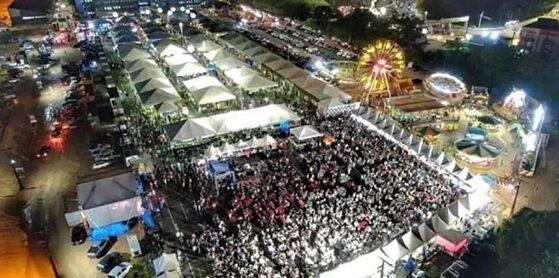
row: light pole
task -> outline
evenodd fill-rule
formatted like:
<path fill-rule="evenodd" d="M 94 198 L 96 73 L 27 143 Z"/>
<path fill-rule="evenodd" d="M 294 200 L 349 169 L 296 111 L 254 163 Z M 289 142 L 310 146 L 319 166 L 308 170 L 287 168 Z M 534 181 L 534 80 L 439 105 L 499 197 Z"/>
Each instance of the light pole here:
<path fill-rule="evenodd" d="M 14 174 L 17 180 L 19 187 L 20 190 L 23 190 L 24 188 L 19 176 L 19 175 L 16 170 L 15 163 L 16 165 L 16 161 L 13 159 L 11 159 L 10 162 L 10 164 L 12 168 Z"/>
<path fill-rule="evenodd" d="M 179 26 L 181 39 L 181 46 L 185 45 L 184 44 L 183 33 L 183 22 L 179 22 Z"/>

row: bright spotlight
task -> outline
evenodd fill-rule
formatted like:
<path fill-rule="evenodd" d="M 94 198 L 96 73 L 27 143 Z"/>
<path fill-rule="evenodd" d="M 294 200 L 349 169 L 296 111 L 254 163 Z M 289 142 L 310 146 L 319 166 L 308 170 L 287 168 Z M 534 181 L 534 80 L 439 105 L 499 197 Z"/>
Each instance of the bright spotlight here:
<path fill-rule="evenodd" d="M 489 36 L 491 38 L 489 39 L 496 40 L 498 39 L 500 35 L 498 31 L 495 31 L 491 32 Z"/>
<path fill-rule="evenodd" d="M 489 32 L 487 31 L 482 31 L 481 36 L 484 37 L 484 38 L 489 36 Z"/>
<path fill-rule="evenodd" d="M 535 131 L 537 130 L 540 124 L 544 117 L 545 113 L 545 111 L 542 105 L 540 105 L 536 110 L 534 113 L 534 118 L 532 124 L 532 130 Z"/>

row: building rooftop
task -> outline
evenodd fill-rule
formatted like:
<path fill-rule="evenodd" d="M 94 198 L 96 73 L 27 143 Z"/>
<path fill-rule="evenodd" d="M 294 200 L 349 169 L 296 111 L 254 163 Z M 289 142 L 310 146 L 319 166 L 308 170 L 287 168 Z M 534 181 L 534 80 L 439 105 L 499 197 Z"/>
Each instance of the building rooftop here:
<path fill-rule="evenodd" d="M 559 31 L 559 21 L 555 19 L 547 18 L 539 18 L 537 21 L 532 23 L 525 26 L 527 28 L 532 28 L 546 30 L 550 30 Z"/>

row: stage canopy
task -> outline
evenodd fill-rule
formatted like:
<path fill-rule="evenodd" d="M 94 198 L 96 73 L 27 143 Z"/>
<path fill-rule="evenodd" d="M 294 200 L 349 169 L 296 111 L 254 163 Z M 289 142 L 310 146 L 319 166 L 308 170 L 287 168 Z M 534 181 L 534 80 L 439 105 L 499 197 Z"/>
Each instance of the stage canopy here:
<path fill-rule="evenodd" d="M 138 95 L 143 105 L 150 106 L 159 105 L 165 102 L 171 103 L 182 99 L 175 89 L 171 87 L 162 87 L 139 93 Z"/>
<path fill-rule="evenodd" d="M 201 64 L 197 62 L 185 62 L 187 63 L 180 64 L 176 64 L 170 67 L 175 76 L 180 77 L 187 77 L 207 73 L 208 70 Z"/>

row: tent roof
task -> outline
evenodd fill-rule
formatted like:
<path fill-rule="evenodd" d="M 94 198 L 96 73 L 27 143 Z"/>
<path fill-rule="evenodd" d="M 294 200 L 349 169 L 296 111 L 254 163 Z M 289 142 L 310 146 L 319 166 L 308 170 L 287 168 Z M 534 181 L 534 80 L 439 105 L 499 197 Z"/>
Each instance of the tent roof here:
<path fill-rule="evenodd" d="M 184 121 L 177 124 L 169 124 L 165 128 L 168 135 L 174 143 L 178 143 L 192 140 L 196 138 L 201 138 L 246 130 L 279 124 L 284 121 L 299 121 L 300 117 L 288 109 L 283 105 L 272 104 L 256 108 L 243 110 L 233 111 L 202 118 L 193 119 L 188 121 Z M 200 130 L 192 128 L 193 125 L 204 127 Z"/>
<path fill-rule="evenodd" d="M 154 78 L 166 78 L 165 74 L 158 68 L 152 67 L 145 67 L 145 68 L 130 73 L 130 77 L 133 83 L 136 83 L 140 82 Z"/>
<path fill-rule="evenodd" d="M 409 250 L 413 252 L 413 251 L 424 244 L 424 242 L 413 234 L 412 231 L 408 231 L 408 232 L 402 235 L 399 239 L 400 239 L 400 243 L 404 246 Z"/>
<path fill-rule="evenodd" d="M 307 125 L 303 126 L 297 127 L 290 129 L 290 132 L 297 140 L 302 141 L 309 139 L 323 136 L 323 134 L 316 130 L 313 126 Z"/>
<path fill-rule="evenodd" d="M 319 106 L 323 108 L 331 108 L 340 106 L 345 105 L 339 98 L 327 98 L 325 99 L 324 99 L 319 102 Z"/>
<path fill-rule="evenodd" d="M 166 101 L 163 102 L 154 106 L 158 113 L 162 114 L 171 113 L 178 111 L 179 107 L 172 102 Z"/>
<path fill-rule="evenodd" d="M 436 234 L 426 223 L 423 223 L 421 224 L 415 228 L 416 232 L 415 230 L 416 233 L 423 242 L 428 242 L 433 238 L 434 238 Z"/>
<path fill-rule="evenodd" d="M 259 45 L 250 40 L 248 40 L 244 42 L 236 45 L 234 46 L 236 50 L 242 51 L 250 49 L 255 47 Z"/>
<path fill-rule="evenodd" d="M 154 89 L 140 93 L 139 95 L 141 102 L 142 100 L 143 105 L 150 106 L 162 104 L 164 102 L 174 102 L 180 100 L 181 98 L 174 88 L 166 87 L 159 87 Z"/>
<path fill-rule="evenodd" d="M 279 55 L 270 52 L 266 52 L 266 53 L 255 55 L 250 58 L 253 60 L 254 64 L 259 65 L 268 62 L 276 61 L 282 59 Z"/>
<path fill-rule="evenodd" d="M 198 51 L 203 53 L 211 51 L 222 48 L 223 47 L 214 42 L 207 39 L 197 43 L 194 43 L 194 45 L 197 50 Z"/>
<path fill-rule="evenodd" d="M 203 54 L 209 61 L 214 61 L 224 59 L 228 57 L 229 57 L 233 56 L 223 49 L 215 49 L 217 50 L 210 51 Z"/>
<path fill-rule="evenodd" d="M 270 69 L 275 71 L 278 72 L 284 69 L 296 67 L 294 64 L 282 58 L 280 58 L 280 59 L 267 62 L 264 62 L 264 65 Z"/>
<path fill-rule="evenodd" d="M 241 83 L 239 84 L 238 84 L 241 88 L 250 92 L 256 91 L 277 86 L 277 83 L 270 80 L 260 75 L 254 75 L 243 79 Z"/>
<path fill-rule="evenodd" d="M 256 45 L 256 46 L 244 50 L 243 53 L 244 54 L 248 57 L 252 57 L 260 54 L 269 53 L 270 51 L 266 48 L 259 45 Z"/>
<path fill-rule="evenodd" d="M 198 63 L 198 60 L 193 56 L 189 54 L 187 54 L 181 53 L 183 54 L 179 54 L 172 56 L 166 56 L 164 59 L 165 63 L 170 66 L 178 65 L 186 63 Z"/>
<path fill-rule="evenodd" d="M 322 81 L 318 79 L 307 73 L 306 75 L 302 75 L 291 78 L 289 78 L 291 82 L 300 88 L 313 95 L 313 93 L 317 95 L 319 100 L 326 98 L 326 97 L 328 97 L 321 93 L 323 88 L 325 87 L 325 82 Z M 315 88 L 315 90 L 311 89 Z"/>
<path fill-rule="evenodd" d="M 176 271 L 180 272 L 180 265 L 177 258 L 176 254 L 172 253 L 173 254 L 162 253 L 162 255 L 154 259 L 153 262 L 155 272 L 156 276 L 166 272 Z"/>
<path fill-rule="evenodd" d="M 234 83 L 238 84 L 238 83 L 242 82 L 243 79 L 249 76 L 258 75 L 258 72 L 255 71 L 246 66 L 230 69 L 224 72 L 225 76 L 226 76 L 231 79 Z"/>
<path fill-rule="evenodd" d="M 237 99 L 236 96 L 229 92 L 225 87 L 221 86 L 211 86 L 190 93 L 199 105 L 204 105 L 223 102 Z"/>
<path fill-rule="evenodd" d="M 174 89 L 172 85 L 168 79 L 167 78 L 163 78 L 159 77 L 161 78 L 154 78 L 136 83 L 135 82 L 135 87 L 138 93 L 140 93 L 163 87 L 165 88 L 169 87 Z"/>
<path fill-rule="evenodd" d="M 293 66 L 276 71 L 277 73 L 286 79 L 292 80 L 298 78 L 306 78 L 310 76 L 310 74 L 304 70 L 298 67 L 294 66 Z"/>
<path fill-rule="evenodd" d="M 141 47 L 137 45 L 126 45 L 126 46 L 119 48 L 119 53 L 122 59 L 126 61 L 132 61 L 140 59 L 146 59 L 151 58 L 150 54 L 144 49 Z"/>
<path fill-rule="evenodd" d="M 158 52 L 161 57 L 172 56 L 184 54 L 188 53 L 187 52 L 184 48 L 176 44 L 172 43 L 167 43 L 169 44 L 164 44 L 156 46 L 156 48 Z"/>
<path fill-rule="evenodd" d="M 449 229 L 438 234 L 439 236 L 454 244 L 458 244 L 465 240 L 467 240 L 467 236 L 460 232 L 456 230 L 452 229 Z"/>
<path fill-rule="evenodd" d="M 205 75 L 203 76 L 198 77 L 191 79 L 190 79 L 183 81 L 183 84 L 186 89 L 191 92 L 199 90 L 207 87 L 214 86 L 218 86 L 225 87 L 216 77 L 212 76 Z"/>
<path fill-rule="evenodd" d="M 466 154 L 483 158 L 493 158 L 499 156 L 501 150 L 487 141 L 482 141 L 466 139 L 463 139 L 455 142 L 455 147 L 460 151 Z"/>
<path fill-rule="evenodd" d="M 387 258 L 394 262 L 398 260 L 410 252 L 408 249 L 395 239 L 383 247 L 382 246 L 381 251 L 385 254 Z"/>
<path fill-rule="evenodd" d="M 332 98 L 337 98 L 350 99 L 351 97 L 340 89 L 336 87 L 326 83 L 320 80 L 316 79 L 320 82 L 312 81 L 307 80 L 305 84 L 308 88 L 304 90 L 310 94 L 316 99 L 320 101 L 321 100 Z"/>
<path fill-rule="evenodd" d="M 208 71 L 204 66 L 197 62 L 187 62 L 189 63 L 179 64 L 171 66 L 171 70 L 176 74 L 174 75 L 181 77 L 197 75 L 205 73 Z"/>
<path fill-rule="evenodd" d="M 140 70 L 145 68 L 150 67 L 158 68 L 158 65 L 154 60 L 150 59 L 139 59 L 141 60 L 130 61 L 125 64 L 125 68 L 130 72 L 132 72 Z"/>
<path fill-rule="evenodd" d="M 132 198 L 136 196 L 136 181 L 134 173 L 130 172 L 125 173 L 82 183 L 77 184 L 78 200 L 80 205 L 85 209 L 87 209 L 101 206 Z"/>
<path fill-rule="evenodd" d="M 240 67 L 245 66 L 245 64 L 237 58 L 231 56 L 226 58 L 219 60 L 214 61 L 216 67 L 223 71 L 226 71 L 231 69 Z"/>

